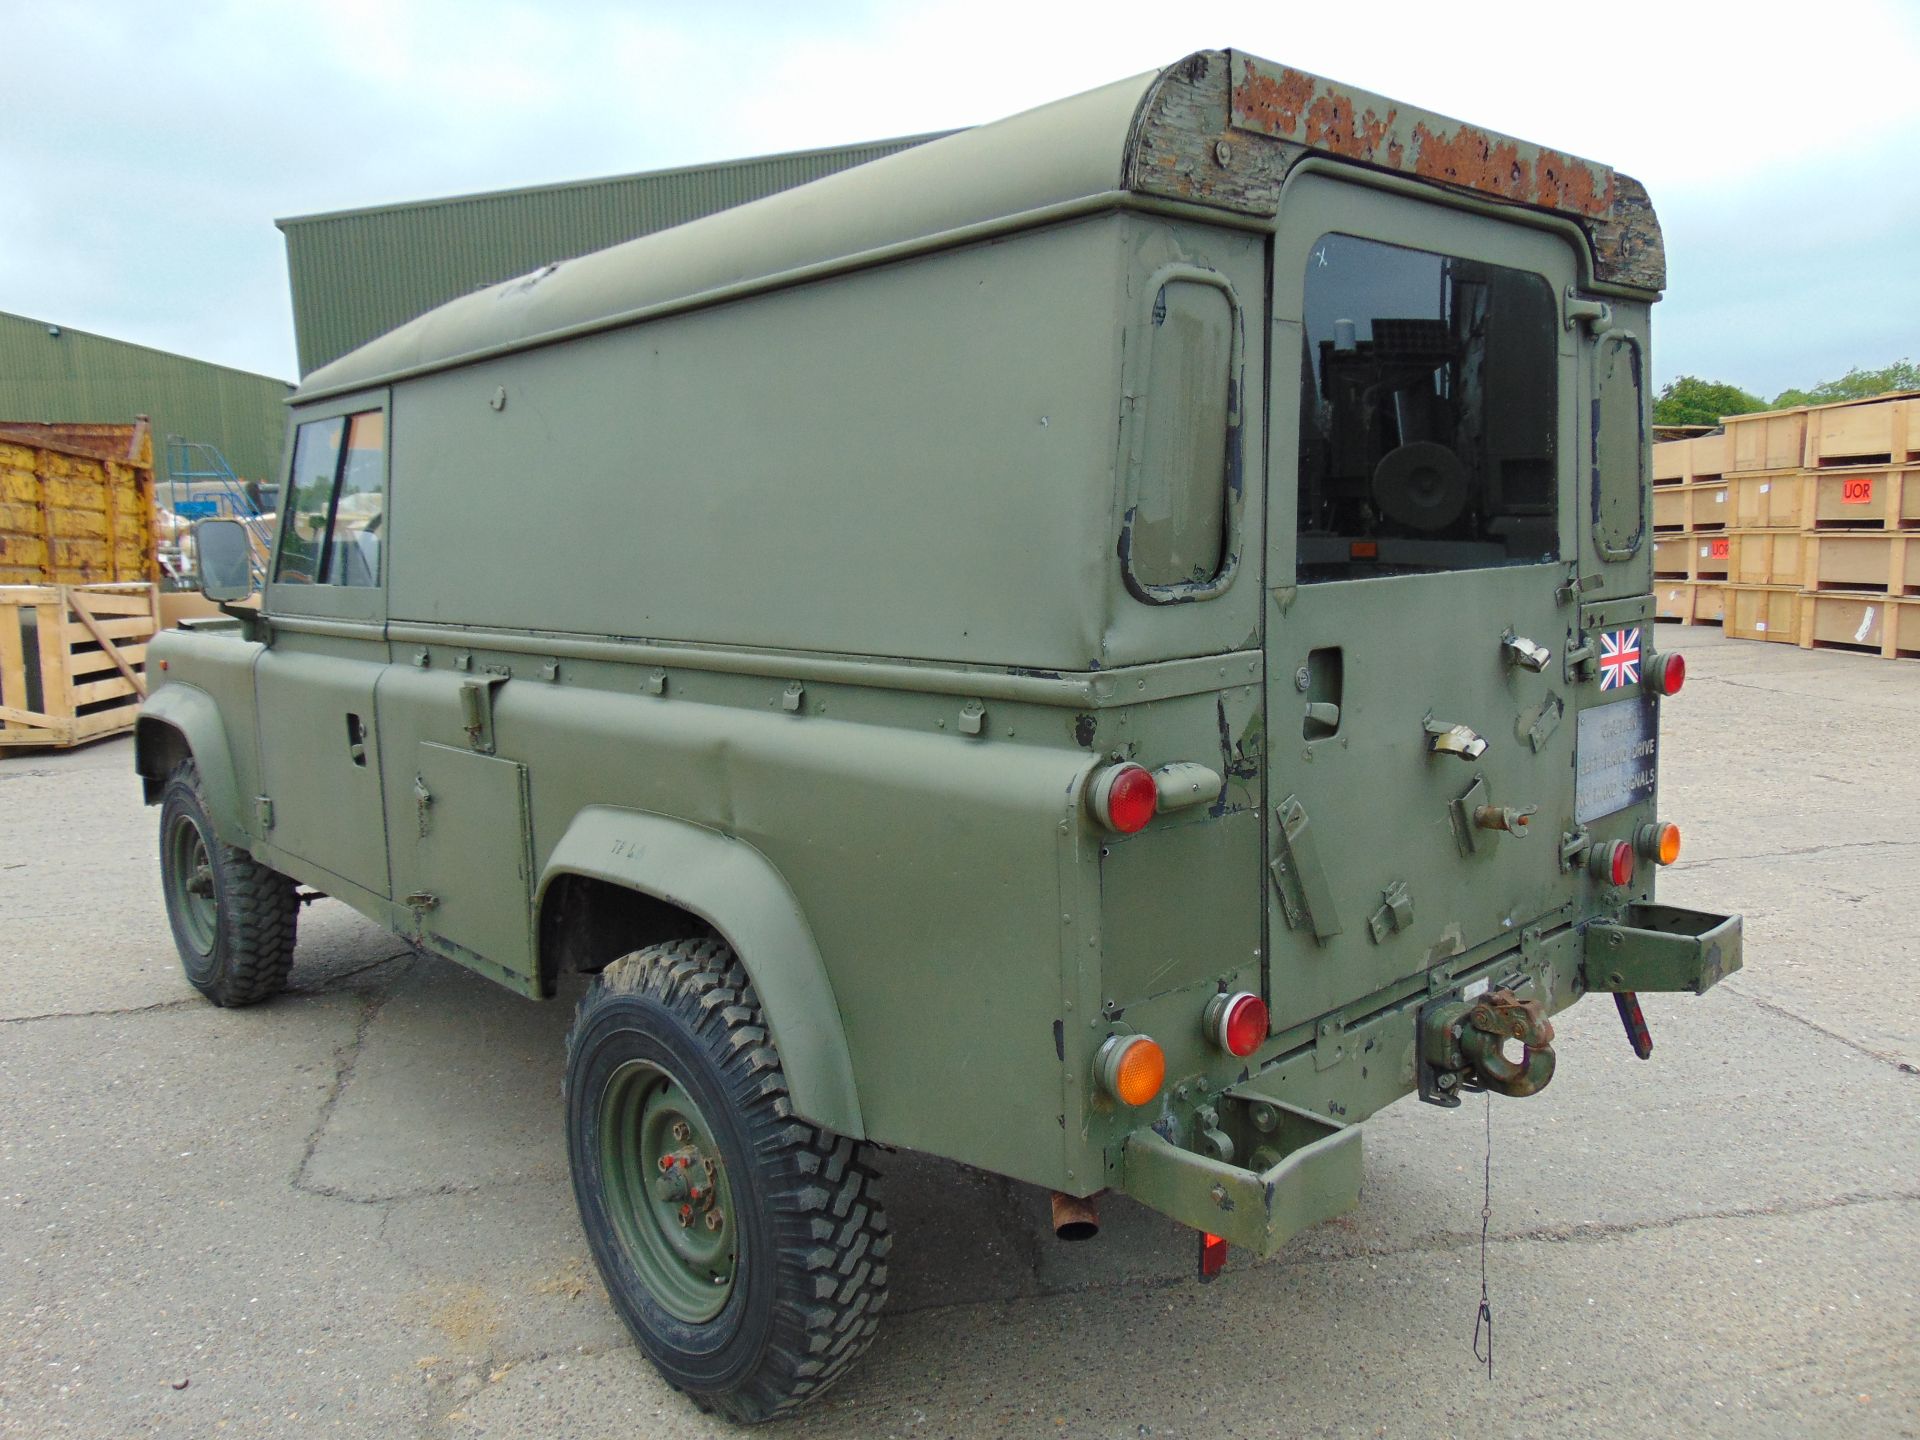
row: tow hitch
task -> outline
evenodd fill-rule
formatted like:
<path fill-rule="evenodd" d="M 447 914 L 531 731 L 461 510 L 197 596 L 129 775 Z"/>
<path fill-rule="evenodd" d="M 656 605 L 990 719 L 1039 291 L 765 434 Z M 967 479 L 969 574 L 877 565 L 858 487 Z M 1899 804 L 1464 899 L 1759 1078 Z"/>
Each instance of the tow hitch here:
<path fill-rule="evenodd" d="M 1545 1088 L 1554 1074 L 1556 1059 L 1552 1046 L 1554 1031 L 1539 1001 L 1519 998 L 1509 989 L 1488 992 L 1473 1000 L 1440 1000 L 1422 1009 L 1420 1020 L 1419 1096 L 1423 1101 L 1449 1107 L 1460 1105 L 1461 1090 L 1487 1090 L 1514 1097 L 1532 1095 Z M 1518 1042 L 1523 1052 L 1517 1061 L 1505 1052 L 1508 1041 Z"/>

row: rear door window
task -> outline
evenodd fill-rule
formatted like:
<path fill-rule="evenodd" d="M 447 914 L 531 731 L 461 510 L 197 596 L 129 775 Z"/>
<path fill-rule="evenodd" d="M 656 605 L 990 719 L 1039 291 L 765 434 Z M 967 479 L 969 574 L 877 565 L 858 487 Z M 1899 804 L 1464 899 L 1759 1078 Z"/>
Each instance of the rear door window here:
<path fill-rule="evenodd" d="M 1557 470 L 1557 302 L 1545 278 L 1529 271 L 1329 232 L 1309 252 L 1305 280 L 1296 572 L 1301 583 L 1539 563 L 1558 557 Z"/>

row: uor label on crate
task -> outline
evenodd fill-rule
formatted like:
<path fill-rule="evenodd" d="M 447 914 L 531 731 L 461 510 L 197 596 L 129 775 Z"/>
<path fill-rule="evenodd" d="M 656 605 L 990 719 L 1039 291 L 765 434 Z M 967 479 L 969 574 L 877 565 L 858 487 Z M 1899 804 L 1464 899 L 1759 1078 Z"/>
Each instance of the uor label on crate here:
<path fill-rule="evenodd" d="M 1594 706 L 1580 712 L 1576 740 L 1576 822 L 1584 824 L 1654 797 L 1657 739 L 1653 702 L 1648 698 L 1637 699 Z"/>
<path fill-rule="evenodd" d="M 1841 499 L 1843 504 L 1855 505 L 1871 503 L 1873 498 L 1873 477 L 1854 477 L 1843 481 Z"/>
<path fill-rule="evenodd" d="M 1730 549 L 1730 541 L 1726 538 L 1718 538 L 1710 541 L 1709 550 L 1710 558 L 1723 559 L 1728 557 Z"/>

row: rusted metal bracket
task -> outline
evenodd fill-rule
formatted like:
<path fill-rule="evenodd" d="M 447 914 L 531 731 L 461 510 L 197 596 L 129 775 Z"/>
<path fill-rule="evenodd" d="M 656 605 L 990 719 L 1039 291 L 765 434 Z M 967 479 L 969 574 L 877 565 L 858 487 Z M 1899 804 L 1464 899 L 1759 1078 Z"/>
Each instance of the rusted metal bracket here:
<path fill-rule="evenodd" d="M 471 748 L 480 753 L 492 755 L 495 751 L 493 717 L 494 693 L 510 676 L 505 673 L 490 672 L 475 678 L 463 681 L 460 688 L 461 721 Z"/>
<path fill-rule="evenodd" d="M 1275 857 L 1271 867 L 1273 880 L 1281 895 L 1282 907 L 1290 927 L 1297 928 L 1303 919 L 1310 926 L 1317 940 L 1324 941 L 1343 930 L 1330 883 L 1317 853 L 1307 813 L 1298 798 L 1290 795 L 1276 807 Z"/>

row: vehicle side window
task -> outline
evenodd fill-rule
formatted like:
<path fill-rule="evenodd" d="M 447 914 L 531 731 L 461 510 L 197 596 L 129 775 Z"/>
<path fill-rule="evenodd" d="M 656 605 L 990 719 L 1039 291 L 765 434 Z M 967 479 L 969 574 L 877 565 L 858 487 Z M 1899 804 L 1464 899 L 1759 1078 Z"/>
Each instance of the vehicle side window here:
<path fill-rule="evenodd" d="M 384 415 L 377 410 L 305 423 L 297 429 L 281 542 L 273 576 L 275 583 L 375 587 L 381 582 L 381 531 L 384 514 Z"/>
<path fill-rule="evenodd" d="M 1557 306 L 1551 286 L 1537 273 L 1330 232 L 1315 245 L 1307 262 L 1298 501 L 1298 580 L 1302 583 L 1536 563 L 1558 557 Z"/>

